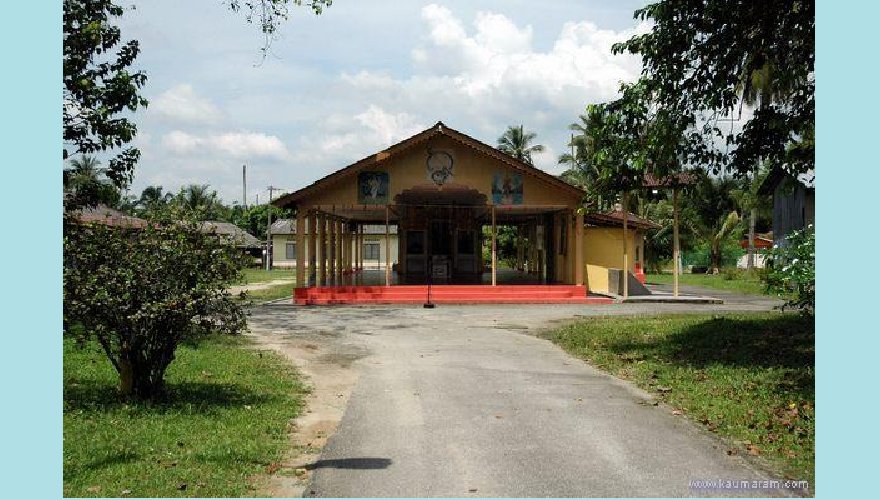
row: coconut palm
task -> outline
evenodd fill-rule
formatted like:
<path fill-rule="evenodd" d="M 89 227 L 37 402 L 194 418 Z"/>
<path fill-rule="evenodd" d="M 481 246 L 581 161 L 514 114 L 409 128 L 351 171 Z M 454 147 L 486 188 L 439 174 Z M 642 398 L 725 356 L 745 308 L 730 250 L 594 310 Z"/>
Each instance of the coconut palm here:
<path fill-rule="evenodd" d="M 95 156 L 84 155 L 80 157 L 69 160 L 70 168 L 64 170 L 64 187 L 70 189 L 75 189 L 80 186 L 108 181 L 104 177 L 107 169 L 98 167 L 101 163 Z"/>
<path fill-rule="evenodd" d="M 145 188 L 142 192 L 136 203 L 137 209 L 142 213 L 152 212 L 166 205 L 172 201 L 174 197 L 171 193 L 163 193 L 163 186 L 152 185 Z"/>
<path fill-rule="evenodd" d="M 502 136 L 498 138 L 497 144 L 497 149 L 504 152 L 525 163 L 533 166 L 532 153 L 543 152 L 546 148 L 541 144 L 529 145 L 536 139 L 536 133 L 532 132 L 524 132 L 524 128 L 521 124 L 519 127 L 513 126 L 509 126 Z"/>
<path fill-rule="evenodd" d="M 74 208 L 84 206 L 94 206 L 100 204 L 115 206 L 121 196 L 120 192 L 106 176 L 108 169 L 100 167 L 101 163 L 95 156 L 85 155 L 69 160 L 69 167 L 63 170 L 63 186 L 65 193 L 65 205 Z"/>

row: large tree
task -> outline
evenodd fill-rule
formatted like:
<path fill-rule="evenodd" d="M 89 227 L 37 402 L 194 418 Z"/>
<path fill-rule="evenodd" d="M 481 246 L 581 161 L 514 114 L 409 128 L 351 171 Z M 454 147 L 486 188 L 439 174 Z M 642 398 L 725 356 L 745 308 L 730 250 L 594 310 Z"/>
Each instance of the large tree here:
<path fill-rule="evenodd" d="M 744 2 L 737 0 L 662 0 L 635 11 L 635 18 L 653 22 L 651 31 L 614 46 L 614 53 L 630 52 L 642 56 L 644 81 L 654 102 L 673 113 L 696 133 L 688 135 L 688 153 L 692 162 L 708 165 L 717 172 L 730 167 L 734 172 L 742 174 L 754 171 L 761 160 L 780 166 L 793 173 L 801 173 L 814 168 L 815 78 L 815 8 L 811 0 L 775 0 L 760 2 Z M 741 131 L 731 127 L 726 120 L 744 118 Z"/>
<path fill-rule="evenodd" d="M 146 227 L 140 228 L 77 223 L 73 218 L 65 218 L 64 251 L 64 330 L 68 335 L 97 340 L 119 375 L 121 393 L 139 399 L 150 399 L 163 394 L 165 371 L 174 358 L 176 347 L 183 340 L 211 332 L 237 333 L 245 327 L 244 313 L 228 292 L 228 284 L 238 278 L 241 261 L 239 252 L 227 242 L 200 231 L 197 222 L 180 221 L 184 213 L 162 219 L 153 219 Z"/>
<path fill-rule="evenodd" d="M 113 0 L 63 0 L 63 159 L 67 160 L 77 155 L 106 155 L 105 175 L 117 189 L 123 190 L 130 182 L 141 151 L 130 145 L 137 133 L 137 127 L 129 115 L 148 105 L 148 101 L 138 93 L 147 82 L 146 72 L 131 69 L 140 51 L 138 40 L 123 41 L 121 30 L 116 24 L 117 19 L 124 14 L 124 9 Z M 266 53 L 282 22 L 288 19 L 290 5 L 307 5 L 318 15 L 333 0 L 231 0 L 226 5 L 234 12 L 242 12 L 248 23 L 257 24 L 266 38 L 262 51 Z M 81 196 L 66 196 L 65 207 L 93 206 L 103 200 L 86 197 L 92 191 L 80 190 Z"/>
<path fill-rule="evenodd" d="M 536 133 L 532 132 L 525 132 L 524 128 L 521 124 L 520 126 L 509 126 L 502 136 L 498 138 L 497 145 L 497 149 L 506 153 L 523 162 L 533 165 L 532 152 L 544 152 L 544 146 L 539 144 L 532 144 L 536 137 Z"/>
<path fill-rule="evenodd" d="M 130 69 L 140 50 L 137 40 L 122 41 L 120 29 L 114 25 L 114 19 L 122 15 L 124 9 L 110 0 L 63 0 L 63 156 L 65 160 L 75 155 L 91 155 L 105 151 L 109 158 L 104 173 L 114 186 L 121 189 L 130 182 L 134 167 L 140 155 L 137 148 L 129 146 L 137 131 L 137 126 L 124 115 L 148 104 L 138 93 L 148 78 L 144 72 Z M 95 204 L 99 201 L 85 196 L 70 196 L 66 199 L 68 208 Z"/>

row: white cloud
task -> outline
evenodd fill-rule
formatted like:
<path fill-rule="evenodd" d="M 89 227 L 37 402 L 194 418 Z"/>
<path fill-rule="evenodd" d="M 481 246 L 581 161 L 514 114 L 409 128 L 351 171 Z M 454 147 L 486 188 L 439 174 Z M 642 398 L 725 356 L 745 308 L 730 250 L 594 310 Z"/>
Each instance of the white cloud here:
<path fill-rule="evenodd" d="M 179 154 L 192 152 L 202 142 L 199 138 L 179 130 L 173 130 L 162 137 L 162 146 L 171 152 Z"/>
<path fill-rule="evenodd" d="M 569 136 L 568 128 L 587 103 L 604 101 L 616 96 L 619 82 L 635 80 L 641 68 L 637 57 L 610 54 L 610 45 L 645 29 L 632 21 L 633 2 L 561 2 L 550 10 L 536 2 L 496 2 L 491 9 L 460 0 L 422 0 L 415 2 L 341 2 L 319 17 L 304 15 L 273 44 L 273 55 L 258 67 L 260 38 L 223 8 L 211 9 L 172 0 L 153 0 L 123 18 L 124 31 L 142 42 L 140 61 L 150 72 L 151 106 L 137 115 L 140 133 L 137 142 L 143 151 L 133 190 L 158 182 L 173 191 L 188 182 L 209 183 L 227 200 L 240 199 L 241 165 L 247 162 L 251 201 L 268 184 L 295 189 L 441 121 L 492 146 L 507 126 L 521 124 L 538 134 L 537 141 L 548 149 L 534 158 L 539 167 L 556 173 L 556 152 L 564 152 Z"/>
<path fill-rule="evenodd" d="M 492 12 L 477 12 L 469 27 L 445 6 L 431 4 L 421 8 L 421 18 L 426 27 L 424 39 L 410 51 L 412 71 L 409 75 L 395 78 L 387 73 L 362 70 L 354 74 L 342 73 L 340 80 L 362 99 L 392 115 L 401 112 L 419 112 L 410 120 L 432 122 L 439 119 L 492 143 L 508 124 L 520 123 L 539 131 L 539 141 L 548 146 L 546 141 L 568 135 L 565 128 L 589 102 L 600 102 L 616 97 L 621 82 L 636 80 L 642 67 L 637 56 L 611 54 L 611 45 L 648 29 L 645 23 L 619 31 L 600 28 L 590 21 L 567 22 L 562 25 L 555 39 L 542 50 L 535 47 L 533 27 L 518 25 L 505 15 Z M 535 160 L 543 169 L 556 170 L 556 160 L 546 153 Z M 551 139 L 545 131 L 552 127 L 555 132 Z"/>
<path fill-rule="evenodd" d="M 402 113 L 392 114 L 375 105 L 371 104 L 365 112 L 355 115 L 354 119 L 371 131 L 387 146 L 406 138 L 419 132 L 427 127 L 416 122 L 414 117 L 406 113 Z"/>
<path fill-rule="evenodd" d="M 285 159 L 290 155 L 283 142 L 277 136 L 248 132 L 232 132 L 199 136 L 194 135 L 178 130 L 173 130 L 163 136 L 161 143 L 166 150 L 175 154 L 189 154 L 197 152 L 201 154 L 221 154 L 239 159 L 257 158 L 264 157 L 278 159 Z"/>
<path fill-rule="evenodd" d="M 148 111 L 162 118 L 177 122 L 208 124 L 217 123 L 222 117 L 221 111 L 210 101 L 198 95 L 190 84 L 178 84 L 152 99 Z"/>
<path fill-rule="evenodd" d="M 561 103 L 566 87 L 577 89 L 598 100 L 614 97 L 620 82 L 636 79 L 640 68 L 638 57 L 626 55 L 616 56 L 611 54 L 611 45 L 648 29 L 644 23 L 630 30 L 617 31 L 601 29 L 589 21 L 565 23 L 551 48 L 543 52 L 533 48 L 533 31 L 531 26 L 519 27 L 505 15 L 489 12 L 478 12 L 473 22 L 473 34 L 469 35 L 462 22 L 447 7 L 431 4 L 421 10 L 422 19 L 428 26 L 427 45 L 412 50 L 413 63 L 423 72 L 452 85 L 452 90 L 473 98 L 483 98 L 491 94 L 495 99 L 497 91 L 512 98 L 523 92 L 535 92 L 554 105 Z M 367 75 L 361 74 L 356 84 L 370 81 Z M 409 84 L 426 83 L 414 77 Z"/>

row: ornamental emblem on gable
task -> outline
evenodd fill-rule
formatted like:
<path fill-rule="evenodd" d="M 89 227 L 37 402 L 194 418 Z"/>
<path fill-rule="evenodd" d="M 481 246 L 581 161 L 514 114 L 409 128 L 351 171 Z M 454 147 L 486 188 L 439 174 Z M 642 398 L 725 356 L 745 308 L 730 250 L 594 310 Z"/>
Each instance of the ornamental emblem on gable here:
<path fill-rule="evenodd" d="M 453 179 L 453 167 L 454 161 L 452 156 L 449 152 L 440 150 L 429 150 L 426 163 L 428 179 L 440 187 Z"/>

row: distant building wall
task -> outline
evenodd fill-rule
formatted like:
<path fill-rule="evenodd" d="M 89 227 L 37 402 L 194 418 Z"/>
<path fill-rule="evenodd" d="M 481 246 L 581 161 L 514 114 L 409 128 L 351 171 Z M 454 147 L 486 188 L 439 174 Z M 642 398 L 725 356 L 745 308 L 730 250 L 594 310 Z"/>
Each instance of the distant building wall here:
<path fill-rule="evenodd" d="M 297 241 L 296 235 L 292 234 L 284 234 L 282 235 L 273 235 L 273 266 L 281 268 L 293 268 L 296 264 L 296 250 L 295 246 Z M 367 248 L 367 245 L 379 245 L 378 249 L 379 259 L 366 259 L 367 255 L 365 252 L 364 265 L 365 268 L 385 268 L 385 258 L 387 250 L 384 235 L 364 235 L 364 247 Z M 390 237 L 391 251 L 391 261 L 392 265 L 397 263 L 397 235 L 393 233 Z M 310 261 L 308 241 L 306 239 L 305 257 L 307 266 Z M 352 258 L 354 258 L 354 253 L 355 243 L 352 241 Z M 371 246 L 368 251 L 373 252 L 375 247 Z M 291 244 L 290 248 L 287 244 Z"/>
<path fill-rule="evenodd" d="M 778 246 L 784 244 L 785 239 L 792 231 L 804 229 L 808 224 L 815 224 L 815 192 L 790 178 L 786 178 L 776 186 L 773 195 L 773 234 L 774 244 Z"/>

